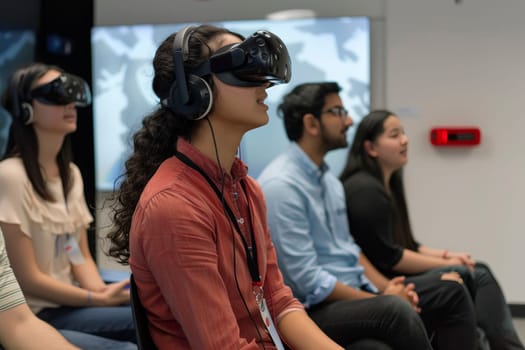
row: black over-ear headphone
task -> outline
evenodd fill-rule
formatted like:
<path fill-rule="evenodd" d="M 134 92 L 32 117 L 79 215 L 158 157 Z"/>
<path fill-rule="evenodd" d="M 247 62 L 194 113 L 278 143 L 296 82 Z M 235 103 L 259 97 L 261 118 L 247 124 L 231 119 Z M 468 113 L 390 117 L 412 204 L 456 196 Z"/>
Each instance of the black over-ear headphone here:
<path fill-rule="evenodd" d="M 168 98 L 161 103 L 169 108 L 178 115 L 181 115 L 190 120 L 198 120 L 203 118 L 208 114 L 212 107 L 213 99 L 211 88 L 207 82 L 202 78 L 194 74 L 185 74 L 184 65 L 188 58 L 188 46 L 189 40 L 196 27 L 192 26 L 187 26 L 178 32 L 174 38 L 173 47 L 173 60 L 175 68 L 175 80 L 171 86 Z"/>

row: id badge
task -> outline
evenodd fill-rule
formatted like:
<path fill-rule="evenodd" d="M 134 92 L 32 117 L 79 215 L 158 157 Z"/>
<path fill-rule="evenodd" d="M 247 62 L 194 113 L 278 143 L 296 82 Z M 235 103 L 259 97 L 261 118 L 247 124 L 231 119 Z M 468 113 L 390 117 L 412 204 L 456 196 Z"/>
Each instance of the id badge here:
<path fill-rule="evenodd" d="M 67 255 L 69 260 L 72 264 L 77 265 L 84 264 L 85 260 L 82 254 L 79 246 L 77 241 L 72 235 L 68 234 L 66 234 L 66 240 L 64 243 L 63 248 Z"/>
<path fill-rule="evenodd" d="M 279 336 L 270 314 L 265 300 L 263 295 L 262 289 L 256 293 L 256 299 L 263 322 L 269 333 L 275 345 L 278 350 L 283 350 L 285 349 Z"/>

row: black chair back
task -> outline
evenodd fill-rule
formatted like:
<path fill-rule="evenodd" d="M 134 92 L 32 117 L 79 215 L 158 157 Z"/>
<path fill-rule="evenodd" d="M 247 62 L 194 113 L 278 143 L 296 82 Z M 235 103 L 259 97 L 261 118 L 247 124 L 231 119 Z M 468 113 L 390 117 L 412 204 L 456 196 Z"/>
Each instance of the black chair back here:
<path fill-rule="evenodd" d="M 132 312 L 136 330 L 138 350 L 157 350 L 157 348 L 153 341 L 149 331 L 148 325 L 148 321 L 146 311 L 139 298 L 138 291 L 136 284 L 134 280 L 133 274 L 131 274 L 130 279 L 130 286 L 131 302 Z"/>

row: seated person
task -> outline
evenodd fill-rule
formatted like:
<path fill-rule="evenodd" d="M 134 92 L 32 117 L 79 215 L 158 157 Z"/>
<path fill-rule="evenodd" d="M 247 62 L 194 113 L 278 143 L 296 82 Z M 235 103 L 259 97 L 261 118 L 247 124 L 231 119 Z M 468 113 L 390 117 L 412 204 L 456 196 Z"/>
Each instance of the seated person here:
<path fill-rule="evenodd" d="M 0 164 L 0 226 L 4 233 L 6 246 L 14 273 L 27 299 L 28 305 L 36 315 L 56 328 L 73 330 L 118 340 L 135 342 L 135 330 L 129 300 L 128 280 L 112 284 L 106 284 L 102 281 L 88 247 L 87 229 L 92 219 L 84 197 L 83 181 L 79 169 L 71 160 L 72 156 L 70 134 L 77 129 L 77 106 L 84 106 L 90 103 L 89 88 L 83 79 L 65 72 L 58 67 L 37 63 L 33 63 L 14 72 L 9 82 L 4 101 L 5 109 L 11 113 L 12 120 L 6 152 Z"/>
<path fill-rule="evenodd" d="M 390 111 L 378 110 L 370 113 L 360 122 L 344 169 L 340 178 L 344 185 L 349 223 L 353 237 L 374 266 L 388 276 L 407 275 L 430 276 L 449 271 L 459 272 L 471 292 L 470 296 L 475 306 L 477 322 L 486 335 L 491 348 L 495 350 L 524 349 L 513 324 L 511 315 L 501 289 L 487 265 L 472 260 L 470 254 L 461 252 L 450 252 L 446 250 L 431 248 L 418 243 L 412 233 L 404 191 L 402 168 L 407 162 L 408 139 L 400 119 Z"/>
<path fill-rule="evenodd" d="M 38 318 L 33 314 L 27 305 L 21 290 L 10 266 L 5 247 L 3 235 L 0 229 L 0 350 L 4 347 L 8 349 L 38 349 L 71 350 L 77 349 L 88 350 L 131 350 L 136 349 L 136 345 L 73 331 L 61 330 L 63 337 L 51 326 Z M 66 342 L 65 336 L 71 343 Z"/>
<path fill-rule="evenodd" d="M 126 164 L 125 174 L 116 195 L 114 228 L 109 235 L 113 243 L 109 253 L 123 262 L 129 262 L 141 301 L 145 308 L 153 341 L 159 349 L 218 349 L 269 350 L 284 349 L 285 344 L 296 350 L 319 349 L 343 349 L 321 332 L 283 282 L 267 227 L 264 202 L 259 185 L 247 173 L 246 165 L 235 156 L 244 133 L 267 123 L 266 89 L 272 84 L 289 82 L 289 58 L 286 47 L 278 37 L 268 31 L 259 31 L 246 39 L 226 29 L 209 25 L 189 26 L 166 38 L 157 49 L 153 62 L 154 69 L 153 88 L 160 101 L 159 107 L 144 119 L 142 128 L 134 135 L 134 150 Z M 264 57 L 273 57 L 275 61 L 267 61 Z M 254 66 L 247 66 L 242 62 L 251 62 Z"/>
<path fill-rule="evenodd" d="M 313 320 L 333 339 L 339 342 L 366 336 L 380 339 L 395 349 L 430 349 L 422 321 L 433 338 L 434 349 L 460 350 L 475 349 L 475 320 L 471 302 L 463 286 L 455 281 L 443 280 L 439 277 L 428 278 L 433 288 L 421 288 L 418 281 L 414 284 L 404 284 L 403 276 L 388 280 L 371 265 L 350 236 L 347 219 L 342 185 L 328 169 L 323 159 L 329 151 L 347 146 L 346 132 L 353 123 L 341 101 L 339 84 L 330 82 L 300 84 L 285 96 L 279 107 L 288 137 L 292 142 L 288 150 L 271 162 L 258 178 L 268 203 L 268 220 L 280 267 L 285 281 L 304 304 Z M 460 279 L 457 275 L 451 274 L 450 279 Z M 421 306 L 421 319 L 416 312 Z"/>

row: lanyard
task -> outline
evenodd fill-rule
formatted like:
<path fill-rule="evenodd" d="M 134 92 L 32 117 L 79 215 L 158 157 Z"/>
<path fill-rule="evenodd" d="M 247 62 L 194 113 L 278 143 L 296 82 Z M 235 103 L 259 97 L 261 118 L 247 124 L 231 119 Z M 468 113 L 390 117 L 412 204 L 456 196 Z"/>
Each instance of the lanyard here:
<path fill-rule="evenodd" d="M 261 286 L 262 284 L 259 272 L 257 260 L 257 250 L 254 232 L 251 222 L 251 215 L 249 202 L 248 201 L 249 220 L 251 239 L 253 247 L 250 249 L 244 237 L 232 210 L 225 200 L 223 194 L 211 179 L 201 168 L 185 155 L 177 150 L 174 155 L 184 163 L 196 171 L 206 180 L 217 196 L 224 208 L 231 222 L 234 226 L 242 241 L 246 254 L 248 267 L 252 280 L 252 284 L 255 286 Z M 244 182 L 241 183 L 246 195 L 247 194 Z"/>

